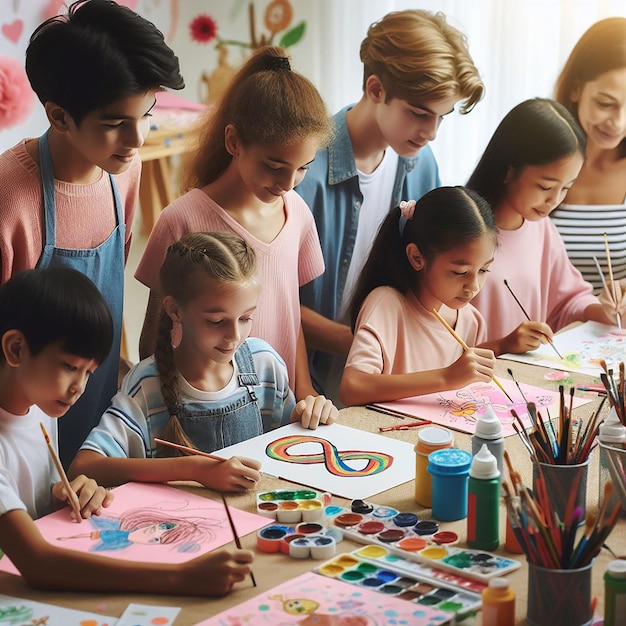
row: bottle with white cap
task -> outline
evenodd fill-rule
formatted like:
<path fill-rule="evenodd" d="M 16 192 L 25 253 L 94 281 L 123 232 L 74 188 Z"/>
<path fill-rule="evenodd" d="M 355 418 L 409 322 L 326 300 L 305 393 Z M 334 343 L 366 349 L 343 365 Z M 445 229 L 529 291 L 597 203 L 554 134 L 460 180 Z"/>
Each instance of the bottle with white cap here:
<path fill-rule="evenodd" d="M 488 586 L 482 591 L 482 626 L 515 626 L 515 593 L 506 578 L 497 577 L 490 579 Z"/>
<path fill-rule="evenodd" d="M 475 456 L 485 443 L 496 459 L 498 469 L 502 480 L 504 475 L 503 470 L 504 440 L 502 433 L 502 425 L 500 420 L 493 410 L 490 404 L 485 406 L 485 413 L 479 416 L 476 422 L 474 435 L 472 437 L 472 455 Z"/>
<path fill-rule="evenodd" d="M 496 459 L 485 443 L 473 459 L 469 470 L 468 493 L 467 542 L 470 548 L 482 550 L 494 550 L 499 546 L 500 540 L 499 534 L 500 502 L 500 473 L 497 467 Z"/>
<path fill-rule="evenodd" d="M 621 500 L 622 504 L 621 517 L 626 516 L 626 508 L 625 504 L 626 494 L 621 493 L 624 488 L 624 479 L 620 472 L 620 465 L 626 463 L 626 426 L 620 420 L 613 406 L 604 421 L 600 425 L 598 433 L 599 449 L 599 499 L 603 497 L 605 484 L 610 481 L 614 484 L 610 496 L 607 510 L 612 510 L 617 502 Z M 620 459 L 621 464 L 617 463 Z"/>

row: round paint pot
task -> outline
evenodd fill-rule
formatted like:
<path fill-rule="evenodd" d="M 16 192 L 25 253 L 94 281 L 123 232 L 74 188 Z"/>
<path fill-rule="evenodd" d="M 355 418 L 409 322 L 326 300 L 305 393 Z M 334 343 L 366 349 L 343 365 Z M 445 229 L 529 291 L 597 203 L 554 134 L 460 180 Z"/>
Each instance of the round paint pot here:
<path fill-rule="evenodd" d="M 450 545 L 458 543 L 459 539 L 458 535 L 454 532 L 450 531 L 441 531 L 434 534 L 431 539 L 435 543 L 441 545 Z"/>
<path fill-rule="evenodd" d="M 380 519 L 387 519 L 395 517 L 399 513 L 396 509 L 389 507 L 379 506 L 373 509 L 373 516 Z"/>
<path fill-rule="evenodd" d="M 310 522 L 312 523 L 304 523 L 298 524 L 296 528 L 296 532 L 301 534 L 308 535 L 319 533 L 323 532 L 323 526 L 318 523 Z"/>
<path fill-rule="evenodd" d="M 362 500 L 358 499 L 352 501 L 351 508 L 352 512 L 362 514 L 368 514 L 372 513 L 374 509 L 373 505 Z"/>
<path fill-rule="evenodd" d="M 405 537 L 405 531 L 399 529 L 389 529 L 382 532 L 377 536 L 378 540 L 384 543 L 394 543 L 400 540 Z"/>
<path fill-rule="evenodd" d="M 342 527 L 350 527 L 358 525 L 363 519 L 362 515 L 354 513 L 344 513 L 337 516 L 334 521 L 335 525 Z"/>
<path fill-rule="evenodd" d="M 310 549 L 311 557 L 317 560 L 327 560 L 336 554 L 336 542 L 331 536 L 317 536 L 310 538 L 312 544 Z"/>
<path fill-rule="evenodd" d="M 302 559 L 308 558 L 310 556 L 311 546 L 311 539 L 308 537 L 300 537 L 289 543 L 289 556 L 293 558 Z"/>
<path fill-rule="evenodd" d="M 432 520 L 421 520 L 414 526 L 413 531 L 417 534 L 421 536 L 426 536 L 435 534 L 439 529 L 439 525 L 436 521 Z"/>
<path fill-rule="evenodd" d="M 288 530 L 284 527 L 274 526 L 269 526 L 260 530 L 257 534 L 257 548 L 263 552 L 270 553 L 279 552 L 280 550 L 281 543 L 286 535 L 288 534 Z"/>
<path fill-rule="evenodd" d="M 298 533 L 287 535 L 281 540 L 280 549 L 281 552 L 289 556 L 290 550 L 290 544 L 297 539 L 305 538 L 305 535 Z"/>
<path fill-rule="evenodd" d="M 357 529 L 360 534 L 367 535 L 375 535 L 381 532 L 385 529 L 385 524 L 380 521 L 371 520 L 373 521 L 366 521 L 360 524 Z"/>
<path fill-rule="evenodd" d="M 398 513 L 393 519 L 393 523 L 397 526 L 402 528 L 415 526 L 418 521 L 418 517 L 415 513 L 408 512 L 404 513 Z"/>

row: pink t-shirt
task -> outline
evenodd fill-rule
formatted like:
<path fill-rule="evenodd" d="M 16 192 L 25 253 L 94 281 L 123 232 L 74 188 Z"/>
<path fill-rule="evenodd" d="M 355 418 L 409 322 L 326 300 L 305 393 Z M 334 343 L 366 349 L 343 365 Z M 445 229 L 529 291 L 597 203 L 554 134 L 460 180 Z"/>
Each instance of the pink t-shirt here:
<path fill-rule="evenodd" d="M 272 242 L 265 243 L 255 238 L 241 225 L 200 189 L 192 189 L 163 210 L 151 234 L 145 251 L 135 274 L 137 279 L 151 289 L 159 287 L 159 270 L 169 245 L 188 233 L 207 231 L 230 231 L 239 235 L 251 245 L 257 254 L 257 275 L 261 284 L 261 291 L 250 334 L 265 340 L 281 355 L 287 364 L 290 386 L 294 387 L 296 349 L 301 323 L 299 293 L 299 288 L 323 273 L 324 263 L 316 227 L 311 212 L 306 204 L 296 192 L 290 191 L 284 196 L 286 221 L 282 229 Z"/>
<path fill-rule="evenodd" d="M 43 195 L 39 166 L 26 151 L 25 144 L 27 140 L 22 141 L 0 155 L 0 284 L 5 282 L 14 274 L 22 270 L 35 268 L 43 249 Z M 89 249 L 97 247 L 110 236 L 116 225 L 112 190 L 108 175 L 104 172 L 96 182 L 88 184 L 76 184 L 55 180 L 56 224 L 56 247 L 68 249 Z M 142 162 L 137 157 L 125 172 L 115 176 L 122 205 L 126 227 L 125 242 L 126 256 L 130 247 L 132 223 L 138 196 Z"/>
<path fill-rule="evenodd" d="M 364 300 L 357 319 L 354 339 L 345 365 L 370 374 L 404 374 L 448 367 L 462 355 L 462 347 L 430 310 L 424 308 L 413 294 L 404 295 L 392 287 L 385 286 L 374 289 Z M 471 304 L 458 310 L 455 332 L 471 347 L 484 341 L 485 327 L 483 318 Z M 440 311 L 446 318 L 450 309 L 442 305 Z"/>
<path fill-rule="evenodd" d="M 542 219 L 538 221 L 525 221 L 517 230 L 500 230 L 498 237 L 498 244 L 488 277 L 482 289 L 471 303 L 481 312 L 487 324 L 487 340 L 499 339 L 506 336 L 527 319 L 504 283 L 505 279 L 532 320 L 547 322 L 554 332 L 574 321 L 582 321 L 585 307 L 598 302 L 589 283 L 585 282 L 580 273 L 570 262 L 562 239 L 551 219 Z"/>

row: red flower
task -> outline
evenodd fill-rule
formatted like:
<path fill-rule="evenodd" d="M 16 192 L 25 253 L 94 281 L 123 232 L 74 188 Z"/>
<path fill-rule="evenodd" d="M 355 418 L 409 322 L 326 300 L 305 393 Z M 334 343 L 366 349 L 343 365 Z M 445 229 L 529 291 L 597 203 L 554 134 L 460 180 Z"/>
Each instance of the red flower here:
<path fill-rule="evenodd" d="M 207 43 L 217 37 L 217 23 L 210 15 L 201 14 L 193 19 L 190 25 L 191 36 L 193 40 L 202 43 Z"/>

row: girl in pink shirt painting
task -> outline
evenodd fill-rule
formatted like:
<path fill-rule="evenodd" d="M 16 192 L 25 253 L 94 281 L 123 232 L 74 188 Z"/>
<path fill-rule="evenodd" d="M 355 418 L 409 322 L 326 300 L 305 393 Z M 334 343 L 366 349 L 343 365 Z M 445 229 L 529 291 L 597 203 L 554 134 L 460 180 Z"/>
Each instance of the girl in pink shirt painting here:
<path fill-rule="evenodd" d="M 340 398 L 347 406 L 387 401 L 462 387 L 473 382 L 489 382 L 493 376 L 495 360 L 492 350 L 472 347 L 485 339 L 485 321 L 470 302 L 483 285 L 497 246 L 497 230 L 489 204 L 476 193 L 462 187 L 442 187 L 430 191 L 418 201 L 405 202 L 390 211 L 380 229 L 356 287 L 351 304 L 351 315 L 354 337 L 340 386 Z M 437 318 L 434 311 L 438 312 L 470 348 L 465 351 Z"/>
<path fill-rule="evenodd" d="M 535 98 L 520 103 L 507 114 L 496 130 L 467 185 L 486 198 L 491 204 L 499 231 L 499 241 L 488 285 L 471 302 L 482 314 L 487 324 L 487 341 L 480 345 L 491 348 L 496 354 L 527 352 L 552 339 L 552 333 L 574 321 L 595 321 L 607 324 L 615 323 L 615 306 L 607 302 L 606 307 L 593 295 L 591 286 L 569 260 L 564 244 L 556 228 L 548 216 L 561 202 L 580 172 L 584 159 L 585 135 L 569 111 L 553 100 Z"/>
<path fill-rule="evenodd" d="M 311 383 L 300 315 L 299 288 L 324 272 L 324 262 L 316 227 L 310 209 L 293 189 L 303 178 L 317 151 L 331 137 L 332 125 L 321 96 L 309 80 L 291 69 L 290 62 L 281 48 L 265 46 L 254 53 L 232 79 L 228 89 L 209 116 L 201 133 L 201 145 L 188 171 L 188 192 L 165 208 L 156 223 L 135 275 L 138 280 L 150 288 L 150 296 L 140 342 L 140 357 L 145 358 L 154 352 L 158 313 L 161 301 L 158 271 L 169 245 L 188 233 L 206 231 L 230 231 L 242 237 L 256 252 L 259 279 L 263 287 L 250 332 L 271 344 L 286 362 L 290 383 L 297 400 L 313 397 L 320 412 L 329 401 L 315 392 Z"/>

